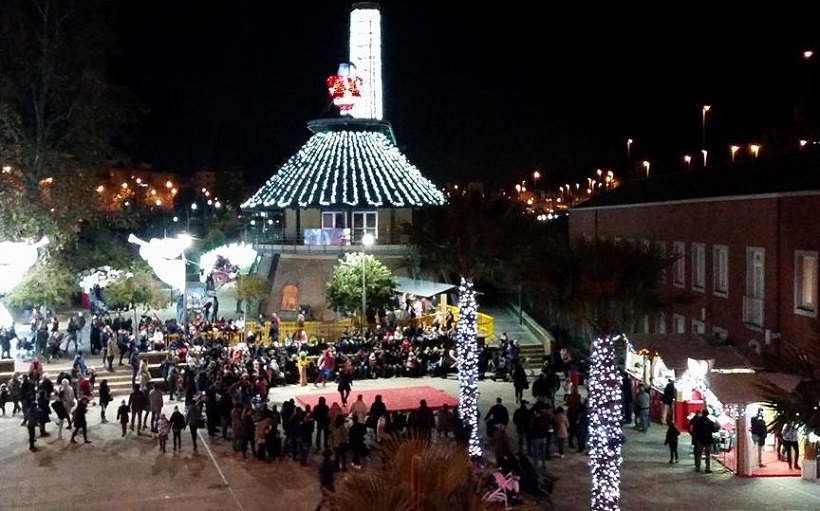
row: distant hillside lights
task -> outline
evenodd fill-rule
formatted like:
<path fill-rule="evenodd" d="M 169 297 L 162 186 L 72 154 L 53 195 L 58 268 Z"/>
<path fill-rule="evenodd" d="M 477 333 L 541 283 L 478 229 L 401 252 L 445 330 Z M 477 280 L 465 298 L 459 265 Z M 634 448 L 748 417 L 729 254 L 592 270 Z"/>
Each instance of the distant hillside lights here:
<path fill-rule="evenodd" d="M 122 177 L 112 173 L 109 183 L 101 183 L 95 189 L 102 202 L 103 208 L 112 211 L 118 211 L 125 207 L 142 206 L 150 209 L 159 208 L 163 210 L 172 210 L 174 206 L 174 200 L 178 193 L 178 189 L 172 180 L 157 176 L 156 183 L 132 174 L 129 179 L 125 179 L 117 184 Z"/>

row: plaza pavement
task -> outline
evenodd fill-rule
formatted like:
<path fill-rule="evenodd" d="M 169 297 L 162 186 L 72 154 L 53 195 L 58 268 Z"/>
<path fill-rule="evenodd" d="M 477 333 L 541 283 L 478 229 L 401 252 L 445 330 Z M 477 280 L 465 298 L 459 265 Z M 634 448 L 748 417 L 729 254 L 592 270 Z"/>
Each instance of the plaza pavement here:
<path fill-rule="evenodd" d="M 37 440 L 39 452 L 28 452 L 26 428 L 20 427 L 20 417 L 10 417 L 11 405 L 7 405 L 7 415 L 0 418 L 0 510 L 25 510 L 62 511 L 98 509 L 178 511 L 193 510 L 264 510 L 313 511 L 318 503 L 317 458 L 313 456 L 307 468 L 291 462 L 269 464 L 251 459 L 245 460 L 233 453 L 229 442 L 202 440 L 198 455 L 192 454 L 190 434 L 183 432 L 183 453 L 160 455 L 154 438 L 131 434 L 121 439 L 119 426 L 114 420 L 118 401 L 108 407 L 109 424 L 100 424 L 99 407 L 91 407 L 88 415 L 90 444 L 73 444 L 57 439 L 53 422 L 46 428 L 53 436 Z M 622 471 L 622 509 L 626 511 L 680 511 L 701 508 L 710 511 L 737 511 L 820 510 L 820 483 L 796 478 L 737 478 L 713 461 L 713 474 L 694 473 L 687 433 L 680 437 L 681 464 L 668 465 L 668 450 L 663 444 L 664 428 L 654 423 L 646 434 L 627 428 Z M 569 451 L 564 459 L 553 458 L 548 469 L 560 476 L 552 497 L 555 511 L 589 509 L 591 487 L 587 456 Z M 453 374 L 448 379 L 434 378 L 354 381 L 352 399 L 358 390 L 428 385 L 458 396 L 458 381 Z M 513 414 L 514 392 L 511 382 L 480 381 L 479 407 L 483 415 L 499 396 Z M 529 343 L 526 331 L 517 332 L 518 316 L 512 308 L 500 307 L 491 311 L 496 317 L 496 332 L 507 330 L 510 337 Z M 324 389 L 311 386 L 276 387 L 270 391 L 270 400 L 277 404 L 298 394 L 336 390 L 330 385 Z M 46 371 L 54 375 L 66 362 L 46 365 Z M 168 403 L 164 411 L 169 415 L 175 403 Z M 100 365 L 95 357 L 89 360 L 89 365 Z M 28 365 L 18 361 L 18 369 L 24 370 Z M 511 426 L 512 442 L 517 443 Z"/>

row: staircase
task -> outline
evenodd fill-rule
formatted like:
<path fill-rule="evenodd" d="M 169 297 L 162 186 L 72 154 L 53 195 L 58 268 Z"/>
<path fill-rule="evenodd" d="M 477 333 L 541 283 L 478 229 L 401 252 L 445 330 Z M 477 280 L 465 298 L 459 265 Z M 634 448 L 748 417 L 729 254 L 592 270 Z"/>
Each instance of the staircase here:
<path fill-rule="evenodd" d="M 528 374 L 536 374 L 540 373 L 546 352 L 543 345 L 539 344 L 520 344 L 519 359 L 526 372 L 527 370 Z"/>

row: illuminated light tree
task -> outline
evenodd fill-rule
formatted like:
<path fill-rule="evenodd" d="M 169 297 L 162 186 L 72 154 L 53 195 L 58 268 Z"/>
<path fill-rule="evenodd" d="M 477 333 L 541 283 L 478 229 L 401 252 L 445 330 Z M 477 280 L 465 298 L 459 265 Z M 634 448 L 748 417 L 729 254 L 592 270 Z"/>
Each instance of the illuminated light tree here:
<path fill-rule="evenodd" d="M 458 411 L 460 418 L 469 429 L 470 433 L 468 445 L 468 453 L 471 458 L 480 458 L 482 454 L 481 440 L 478 425 L 478 367 L 479 349 L 477 339 L 477 308 L 476 295 L 472 281 L 462 277 L 459 292 L 458 308 L 459 312 L 456 328 L 456 347 L 458 359 L 459 403 Z"/>
<path fill-rule="evenodd" d="M 666 256 L 656 245 L 621 241 L 580 238 L 571 243 L 557 244 L 549 249 L 550 260 L 537 269 L 544 273 L 535 276 L 553 308 L 573 322 L 577 328 L 591 336 L 591 365 L 587 385 L 589 420 L 590 469 L 592 480 L 591 509 L 598 511 L 618 511 L 621 507 L 620 491 L 623 433 L 622 426 L 621 379 L 616 359 L 615 344 L 620 334 L 646 318 L 668 309 L 671 304 L 692 302 L 692 296 L 685 293 L 669 294 L 662 293 L 659 285 L 664 271 L 675 260 L 674 256 Z"/>

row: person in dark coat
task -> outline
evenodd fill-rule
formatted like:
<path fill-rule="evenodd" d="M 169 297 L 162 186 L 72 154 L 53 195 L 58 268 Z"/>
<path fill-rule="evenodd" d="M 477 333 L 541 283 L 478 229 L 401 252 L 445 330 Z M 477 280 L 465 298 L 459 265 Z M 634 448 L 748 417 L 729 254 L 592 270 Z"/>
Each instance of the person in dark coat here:
<path fill-rule="evenodd" d="M 521 363 L 516 363 L 513 372 L 513 384 L 515 392 L 515 401 L 517 405 L 523 399 L 523 391 L 529 387 L 528 379 L 525 371 Z"/>
<path fill-rule="evenodd" d="M 186 420 L 184 416 L 180 411 L 178 406 L 175 406 L 172 414 L 169 420 L 171 427 L 173 439 L 173 451 L 181 450 L 181 432 L 186 428 Z"/>
<path fill-rule="evenodd" d="M 510 418 L 508 410 L 502 403 L 502 399 L 500 397 L 496 399 L 496 404 L 491 407 L 484 419 L 486 424 L 487 436 L 492 439 L 497 425 L 500 424 L 508 425 Z"/>
<path fill-rule="evenodd" d="M 700 414 L 693 417 L 688 428 L 694 443 L 695 467 L 695 471 L 700 472 L 701 460 L 705 455 L 705 473 L 711 473 L 711 447 L 714 441 L 712 434 L 718 430 L 717 425 L 709 417 L 708 409 L 704 408 Z"/>
<path fill-rule="evenodd" d="M 101 421 L 103 424 L 108 423 L 105 413 L 108 405 L 113 400 L 110 388 L 107 379 L 103 379 L 100 383 L 98 390 L 99 399 L 101 408 Z"/>
<path fill-rule="evenodd" d="M 359 420 L 358 415 L 352 415 L 350 416 L 352 423 L 348 431 L 349 445 L 352 456 L 352 467 L 359 470 L 362 466 L 363 460 L 366 454 L 365 438 L 367 433 L 366 428 Z"/>
<path fill-rule="evenodd" d="M 72 432 L 71 443 L 77 443 L 75 439 L 78 432 L 82 429 L 83 438 L 85 444 L 91 443 L 87 436 L 87 424 L 86 415 L 88 407 L 88 402 L 87 398 L 83 397 L 79 401 L 74 411 L 74 419 L 73 423 L 74 427 L 74 431 Z"/>
<path fill-rule="evenodd" d="M 415 428 L 419 437 L 430 441 L 432 435 L 432 431 L 435 426 L 435 417 L 433 411 L 428 406 L 425 399 L 420 400 L 420 405 L 415 415 Z"/>
<path fill-rule="evenodd" d="M 25 423 L 28 429 L 29 445 L 29 451 L 34 452 L 38 451 L 35 445 L 36 439 L 36 428 L 40 418 L 39 408 L 36 402 L 29 402 L 27 407 L 24 412 L 25 416 Z"/>
<path fill-rule="evenodd" d="M 387 409 L 381 394 L 375 396 L 375 400 L 371 405 L 368 415 L 366 426 L 370 428 L 375 430 L 378 423 L 378 419 L 383 415 L 387 414 Z"/>
<path fill-rule="evenodd" d="M 121 436 L 124 437 L 126 436 L 129 419 L 130 408 L 124 399 L 121 404 L 118 408 L 116 418 L 119 421 L 121 425 L 122 432 Z"/>
<path fill-rule="evenodd" d="M 679 462 L 678 453 L 678 439 L 680 432 L 670 418 L 668 424 L 668 428 L 666 432 L 664 445 L 668 445 L 670 452 L 670 459 L 668 463 L 670 464 Z"/>
<path fill-rule="evenodd" d="M 342 406 L 346 406 L 349 395 L 351 391 L 352 381 L 352 375 L 351 371 L 343 367 L 340 370 L 338 374 L 338 382 L 337 389 L 339 393 L 342 402 Z"/>
<path fill-rule="evenodd" d="M 530 403 L 526 400 L 521 400 L 519 408 L 514 411 L 512 420 L 515 426 L 518 439 L 518 455 L 524 454 L 524 447 L 526 443 L 527 452 L 531 454 L 531 449 L 529 443 L 528 437 L 530 426 L 531 416 L 531 412 L 526 406 Z"/>
<path fill-rule="evenodd" d="M 662 397 L 662 404 L 661 423 L 666 423 L 670 420 L 674 420 L 674 405 L 677 393 L 673 379 L 669 378 L 667 384 L 664 389 Z"/>
<path fill-rule="evenodd" d="M 632 424 L 632 418 L 634 394 L 632 382 L 627 372 L 623 371 L 621 386 L 622 394 L 623 418 L 623 424 Z"/>

